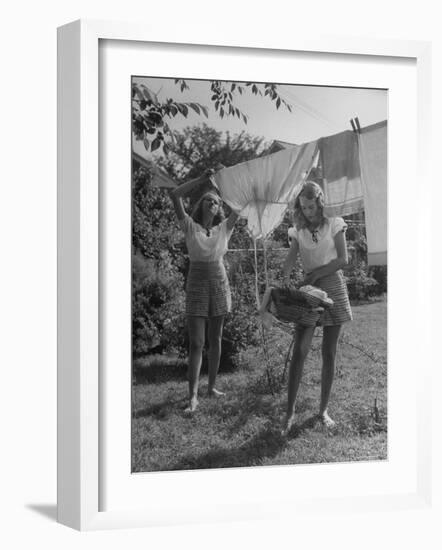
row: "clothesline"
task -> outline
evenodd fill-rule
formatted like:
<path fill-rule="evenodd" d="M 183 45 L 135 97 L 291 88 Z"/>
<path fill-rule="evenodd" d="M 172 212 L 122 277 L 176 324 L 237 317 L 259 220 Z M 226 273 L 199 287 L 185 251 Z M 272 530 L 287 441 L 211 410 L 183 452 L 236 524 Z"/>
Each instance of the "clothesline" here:
<path fill-rule="evenodd" d="M 355 227 L 366 226 L 369 260 L 370 265 L 385 265 L 387 258 L 387 154 L 387 120 L 362 129 L 357 133 L 348 131 L 318 139 L 317 141 L 294 146 L 275 153 L 223 169 L 215 174 L 214 178 L 226 203 L 247 220 L 249 231 L 253 238 L 266 237 L 282 222 L 288 206 L 292 203 L 312 169 L 319 161 L 321 168 L 321 177 L 325 200 L 324 214 L 328 217 L 345 217 L 365 211 L 365 222 L 351 221 L 349 225 Z"/>
<path fill-rule="evenodd" d="M 232 249 L 228 248 L 227 252 L 250 252 L 255 251 L 255 248 L 244 248 Z M 278 248 L 271 248 L 271 251 L 283 251 L 288 252 L 289 248 L 287 247 L 280 247 Z M 256 248 L 257 251 L 261 251 L 266 252 L 266 248 Z"/>
<path fill-rule="evenodd" d="M 316 141 L 298 146 L 222 169 L 214 175 L 214 179 L 219 188 L 224 201 L 235 211 L 239 212 L 242 217 L 247 218 L 248 227 L 251 235 L 255 238 L 268 236 L 275 227 L 281 223 L 288 206 L 294 199 L 311 167 L 315 156 L 317 147 Z"/>

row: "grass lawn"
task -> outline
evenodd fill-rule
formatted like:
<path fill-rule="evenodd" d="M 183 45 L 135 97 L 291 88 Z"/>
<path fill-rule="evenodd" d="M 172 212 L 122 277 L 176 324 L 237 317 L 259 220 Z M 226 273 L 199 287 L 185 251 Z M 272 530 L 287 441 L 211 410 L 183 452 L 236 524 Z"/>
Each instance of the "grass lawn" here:
<path fill-rule="evenodd" d="M 297 402 L 298 423 L 286 439 L 279 435 L 286 404 L 286 381 L 283 376 L 285 358 L 291 339 L 290 333 L 280 327 L 274 327 L 268 335 L 269 362 L 265 360 L 262 347 L 246 350 L 241 357 L 241 366 L 232 373 L 220 373 L 217 387 L 227 393 L 223 398 L 207 398 L 207 376 L 203 374 L 200 383 L 200 401 L 198 410 L 191 418 L 182 413 L 187 403 L 187 385 L 184 365 L 173 368 L 166 364 L 161 367 L 162 376 L 141 377 L 133 387 L 132 448 L 132 470 L 136 472 L 185 469 L 378 460 L 387 459 L 387 302 L 382 301 L 353 307 L 354 321 L 344 326 L 338 357 L 336 375 L 329 408 L 330 415 L 338 423 L 335 429 L 329 430 L 312 422 L 319 405 L 321 364 L 320 357 L 321 329 L 317 329 L 312 350 L 306 363 Z M 273 394 L 270 390 L 268 371 L 271 375 Z"/>

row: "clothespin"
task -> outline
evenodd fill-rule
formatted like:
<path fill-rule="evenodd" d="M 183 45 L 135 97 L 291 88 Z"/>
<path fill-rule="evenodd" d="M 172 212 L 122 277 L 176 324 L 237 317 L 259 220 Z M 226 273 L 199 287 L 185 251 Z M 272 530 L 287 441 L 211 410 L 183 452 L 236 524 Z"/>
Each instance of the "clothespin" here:
<path fill-rule="evenodd" d="M 356 116 L 355 121 L 357 127 L 357 131 L 360 135 L 361 131 L 361 128 L 358 117 L 357 118 Z"/>
<path fill-rule="evenodd" d="M 350 122 L 353 130 L 356 134 L 357 130 L 353 119 L 350 119 Z"/>

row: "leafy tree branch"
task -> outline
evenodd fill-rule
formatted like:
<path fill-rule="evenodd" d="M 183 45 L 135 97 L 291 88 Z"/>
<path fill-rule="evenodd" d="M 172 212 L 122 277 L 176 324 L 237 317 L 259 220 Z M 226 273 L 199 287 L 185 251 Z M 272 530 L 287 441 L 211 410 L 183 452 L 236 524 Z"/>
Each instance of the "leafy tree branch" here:
<path fill-rule="evenodd" d="M 208 119 L 208 107 L 195 102 L 179 102 L 169 98 L 164 101 L 160 101 L 155 93 L 144 84 L 132 83 L 132 128 L 135 139 L 142 140 L 146 149 L 153 152 L 162 147 L 166 156 L 170 149 L 170 145 L 175 143 L 176 139 L 175 133 L 170 127 L 168 122 L 177 116 L 187 117 L 191 111 Z M 283 106 L 291 113 L 292 106 L 279 94 L 277 85 L 270 83 L 261 84 L 249 82 L 244 83 L 228 82 L 216 80 L 210 82 L 210 101 L 216 113 L 222 118 L 231 116 L 236 117 L 247 124 L 250 117 L 235 104 L 235 98 L 246 93 L 267 98 L 275 104 L 276 110 Z M 175 84 L 179 87 L 181 92 L 191 89 L 184 79 L 175 79 Z"/>

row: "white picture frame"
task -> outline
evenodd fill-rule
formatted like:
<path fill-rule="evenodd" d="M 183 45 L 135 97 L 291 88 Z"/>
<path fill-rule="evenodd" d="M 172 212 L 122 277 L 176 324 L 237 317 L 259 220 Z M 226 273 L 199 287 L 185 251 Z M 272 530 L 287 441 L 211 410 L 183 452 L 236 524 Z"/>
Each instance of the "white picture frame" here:
<path fill-rule="evenodd" d="M 269 45 L 264 38 L 223 37 L 223 33 L 188 37 L 185 29 L 168 37 L 165 31 L 134 24 L 96 21 L 77 21 L 60 28 L 58 32 L 58 505 L 58 522 L 80 530 L 159 525 L 188 522 L 277 517 L 328 506 L 332 500 L 335 510 L 395 508 L 427 506 L 431 498 L 430 378 L 431 360 L 420 364 L 420 377 L 416 381 L 415 394 L 417 402 L 413 425 L 416 431 L 416 454 L 412 490 L 386 490 L 364 495 L 321 494 L 300 500 L 280 488 L 267 498 L 265 492 L 260 499 L 233 497 L 230 509 L 211 507 L 195 494 L 186 510 L 178 499 L 175 507 L 151 502 L 139 507 L 127 506 L 127 501 L 103 511 L 100 488 L 103 482 L 101 421 L 103 389 L 99 382 L 102 369 L 100 349 L 102 278 L 100 220 L 101 199 L 99 165 L 100 152 L 99 111 L 100 41 L 125 41 L 129 44 L 142 43 L 195 46 L 229 48 L 230 55 L 251 49 L 278 53 L 303 52 L 314 55 L 349 56 L 374 56 L 391 60 L 410 59 L 416 66 L 417 102 L 415 106 L 418 118 L 416 138 L 417 169 L 422 180 L 428 175 L 429 125 L 431 110 L 429 97 L 430 61 L 431 44 L 423 42 L 376 40 L 351 37 L 310 38 L 299 34 L 295 37 L 283 37 Z M 423 325 L 419 330 L 419 350 L 428 345 L 430 316 L 428 289 L 431 283 L 430 246 L 424 239 L 419 249 L 414 276 L 420 287 L 417 297 Z M 420 223 L 417 238 L 428 231 L 431 223 L 430 203 L 417 205 Z M 256 485 L 256 474 L 272 484 L 273 471 L 259 472 L 245 475 L 237 470 L 223 473 L 233 479 L 248 477 Z M 144 482 L 155 486 L 158 492 L 166 481 L 165 474 L 151 474 Z M 185 476 L 196 474 L 182 472 L 171 481 L 184 491 L 186 486 Z M 204 483 L 216 473 L 205 471 L 196 473 Z M 333 470 L 322 465 L 324 475 Z"/>

